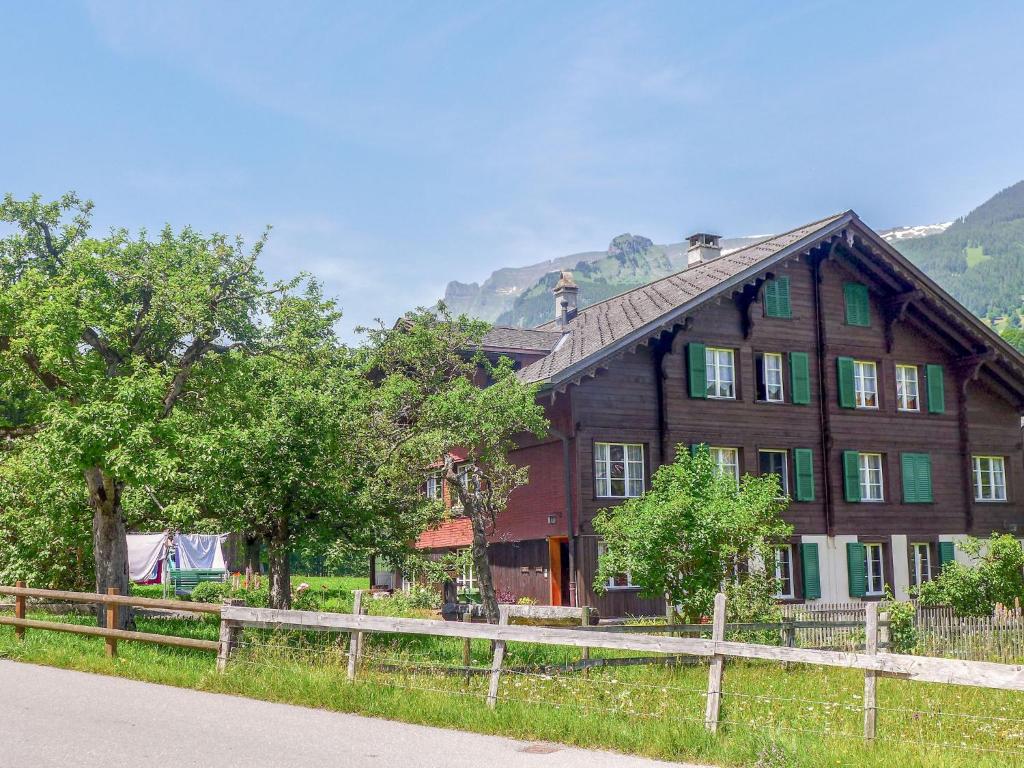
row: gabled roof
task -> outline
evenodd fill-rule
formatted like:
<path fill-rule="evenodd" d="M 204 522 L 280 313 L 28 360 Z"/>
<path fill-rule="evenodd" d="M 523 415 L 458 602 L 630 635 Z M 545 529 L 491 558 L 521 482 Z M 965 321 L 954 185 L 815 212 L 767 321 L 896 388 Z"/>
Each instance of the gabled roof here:
<path fill-rule="evenodd" d="M 856 216 L 851 210 L 806 225 L 704 263 L 697 264 L 671 275 L 585 308 L 567 325 L 565 332 L 548 355 L 519 371 L 520 379 L 528 383 L 557 384 L 605 357 L 638 341 L 702 303 L 746 281 L 751 275 L 840 231 Z M 556 328 L 555 323 L 546 323 L 537 329 L 550 332 Z"/>
<path fill-rule="evenodd" d="M 910 307 L 917 323 L 934 329 L 962 350 L 958 363 L 969 376 L 977 376 L 983 367 L 1019 409 L 1024 410 L 1024 356 L 954 299 L 860 219 L 851 209 L 765 240 L 587 307 L 570 321 L 548 354 L 517 372 L 521 380 L 546 387 L 562 385 L 594 371 L 610 357 L 643 344 L 661 332 L 683 322 L 687 314 L 710 300 L 730 295 L 786 259 L 797 257 L 842 235 L 848 253 L 857 242 L 856 258 L 862 261 L 868 274 L 881 279 L 902 303 L 901 317 Z M 554 321 L 537 327 L 537 331 L 556 334 L 560 331 Z"/>

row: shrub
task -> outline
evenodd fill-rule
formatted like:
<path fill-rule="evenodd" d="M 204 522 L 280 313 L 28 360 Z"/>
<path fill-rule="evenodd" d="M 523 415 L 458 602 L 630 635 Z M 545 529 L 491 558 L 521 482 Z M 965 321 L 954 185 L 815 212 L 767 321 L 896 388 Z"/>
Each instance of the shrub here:
<path fill-rule="evenodd" d="M 972 568 L 956 562 L 946 563 L 938 577 L 921 585 L 915 592 L 923 605 L 950 605 L 960 616 L 989 616 L 994 611 L 996 604 L 1013 605 L 1015 600 L 1024 598 L 1024 551 L 1017 540 L 1009 535 L 994 534 L 984 543 L 974 538 L 967 538 L 958 545 L 977 562 Z"/>
<path fill-rule="evenodd" d="M 188 598 L 193 602 L 206 603 L 220 603 L 224 598 L 229 597 L 232 590 L 230 582 L 201 582 L 195 586 Z"/>
<path fill-rule="evenodd" d="M 530 606 L 537 605 L 537 600 L 528 596 L 524 596 L 519 598 L 516 602 L 516 604 L 526 606 Z"/>
<path fill-rule="evenodd" d="M 887 612 L 889 624 L 889 636 L 890 646 L 889 651 L 895 653 L 912 653 L 917 646 L 918 636 L 915 624 L 915 616 L 916 612 L 914 606 L 908 602 L 895 601 L 892 597 L 892 593 L 887 589 L 886 599 L 880 607 L 882 611 Z"/>

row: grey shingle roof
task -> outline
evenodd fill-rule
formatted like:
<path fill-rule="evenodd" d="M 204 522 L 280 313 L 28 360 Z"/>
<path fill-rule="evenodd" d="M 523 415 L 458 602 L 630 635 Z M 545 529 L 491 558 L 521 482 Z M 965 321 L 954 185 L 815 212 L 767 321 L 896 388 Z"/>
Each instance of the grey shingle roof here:
<path fill-rule="evenodd" d="M 494 326 L 483 337 L 482 344 L 485 349 L 503 350 L 550 351 L 562 336 L 559 331 L 532 329 L 526 329 L 503 326 Z"/>
<path fill-rule="evenodd" d="M 793 250 L 805 248 L 820 238 L 831 235 L 857 217 L 850 210 L 806 225 L 704 263 L 698 264 L 666 277 L 590 306 L 580 312 L 570 323 L 561 338 L 554 321 L 540 326 L 534 332 L 554 333 L 557 341 L 548 355 L 523 368 L 518 374 L 521 380 L 530 383 L 556 383 L 575 374 L 624 346 L 640 339 L 677 315 L 710 298 L 734 283 L 742 282 L 751 274 L 766 268 L 774 258 L 783 258 Z"/>

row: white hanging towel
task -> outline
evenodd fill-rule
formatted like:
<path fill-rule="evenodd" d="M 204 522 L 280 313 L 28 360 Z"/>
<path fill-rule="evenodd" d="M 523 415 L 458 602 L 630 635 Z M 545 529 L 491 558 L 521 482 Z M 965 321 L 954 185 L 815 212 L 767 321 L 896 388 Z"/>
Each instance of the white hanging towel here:
<path fill-rule="evenodd" d="M 221 544 L 224 535 L 184 534 L 175 534 L 175 544 L 178 568 L 182 570 L 226 570 Z"/>
<path fill-rule="evenodd" d="M 129 575 L 131 580 L 137 582 L 153 580 L 159 564 L 165 555 L 167 542 L 167 534 L 163 533 L 155 534 L 130 534 L 126 536 L 129 565 Z"/>

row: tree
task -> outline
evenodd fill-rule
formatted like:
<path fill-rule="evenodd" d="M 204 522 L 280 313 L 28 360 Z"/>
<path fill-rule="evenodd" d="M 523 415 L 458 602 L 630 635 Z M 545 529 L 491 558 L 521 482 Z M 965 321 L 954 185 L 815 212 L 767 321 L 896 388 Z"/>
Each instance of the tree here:
<path fill-rule="evenodd" d="M 997 605 L 1013 606 L 1017 600 L 1024 600 L 1024 549 L 1012 535 L 994 533 L 985 543 L 970 536 L 957 545 L 975 561 L 971 567 L 955 561 L 946 563 L 937 577 L 920 585 L 916 591 L 922 605 L 950 605 L 962 616 L 990 616 Z"/>
<path fill-rule="evenodd" d="M 1017 327 L 1010 326 L 1004 329 L 999 333 L 1002 337 L 1019 351 L 1024 352 L 1024 329 Z M 1018 315 L 1012 315 L 1015 317 Z"/>
<path fill-rule="evenodd" d="M 453 319 L 442 306 L 436 313 L 422 310 L 412 313 L 393 329 L 381 328 L 370 332 L 371 368 L 378 378 L 372 423 L 378 425 L 376 443 L 387 446 L 387 459 L 377 471 L 383 477 L 405 477 L 404 488 L 416 487 L 417 494 L 430 471 L 441 471 L 457 502 L 456 508 L 470 520 L 472 532 L 471 555 L 485 613 L 490 623 L 498 622 L 499 611 L 488 555 L 488 539 L 512 492 L 528 480 L 528 469 L 510 462 L 507 454 L 516 447 L 517 438 L 529 433 L 542 437 L 549 426 L 536 399 L 536 387 L 520 383 L 508 357 L 492 362 L 481 354 L 475 354 L 487 325 L 464 317 Z"/>
<path fill-rule="evenodd" d="M 600 559 L 594 587 L 600 593 L 611 578 L 626 571 L 647 598 L 664 596 L 672 605 L 680 606 L 687 621 L 697 621 L 711 612 L 715 595 L 751 562 L 773 562 L 773 547 L 785 541 L 792 529 L 779 517 L 789 501 L 783 496 L 777 476 L 744 476 L 738 485 L 732 477 L 720 474 L 706 446 L 692 453 L 679 446 L 675 461 L 656 470 L 649 492 L 613 508 L 602 509 L 594 519 L 594 529 L 603 537 L 607 550 Z M 752 570 L 745 578 L 767 578 L 763 568 Z M 754 589 L 751 594 L 765 591 Z"/>
<path fill-rule="evenodd" d="M 118 229 L 102 239 L 88 236 L 92 205 L 71 193 L 46 204 L 37 196 L 21 202 L 8 195 L 0 206 L 0 221 L 14 226 L 15 234 L 0 240 L 0 381 L 7 379 L 30 392 L 19 413 L 20 424 L 0 427 L 4 438 L 37 441 L 40 454 L 59 458 L 81 479 L 92 515 L 92 544 L 97 592 L 112 587 L 128 592 L 128 570 L 123 499 L 126 489 L 157 485 L 170 470 L 175 411 L 183 399 L 197 400 L 203 394 L 191 385 L 195 374 L 220 364 L 218 358 L 231 349 L 256 353 L 262 345 L 261 319 L 279 286 L 268 287 L 255 264 L 265 239 L 247 250 L 240 240 L 232 242 L 220 235 L 204 236 L 188 228 L 176 232 L 166 227 L 155 240 Z M 120 626 L 132 625 L 131 613 L 121 611 Z"/>

